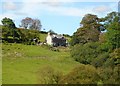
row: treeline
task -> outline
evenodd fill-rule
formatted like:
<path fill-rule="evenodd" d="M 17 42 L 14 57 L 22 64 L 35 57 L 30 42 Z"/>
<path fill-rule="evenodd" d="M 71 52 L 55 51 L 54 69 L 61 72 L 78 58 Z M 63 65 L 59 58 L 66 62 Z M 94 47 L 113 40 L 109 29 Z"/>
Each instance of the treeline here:
<path fill-rule="evenodd" d="M 72 48 L 71 55 L 75 60 L 81 63 L 86 64 L 90 64 L 96 66 L 94 67 L 109 66 L 114 67 L 120 57 L 119 55 L 120 45 L 120 26 L 119 17 L 117 12 L 110 12 L 106 17 L 102 18 L 98 18 L 97 15 L 88 14 L 84 16 L 80 24 L 82 24 L 82 27 L 78 28 L 78 29 L 74 34 L 71 41 Z M 104 31 L 106 32 L 101 32 Z M 111 62 L 106 62 L 109 61 Z"/>
<path fill-rule="evenodd" d="M 117 67 L 113 69 L 109 68 L 111 67 L 102 68 L 98 67 L 100 68 L 95 68 L 95 67 L 91 65 L 80 64 L 78 65 L 72 69 L 69 73 L 65 74 L 63 72 L 55 70 L 54 68 L 50 66 L 46 66 L 42 68 L 37 72 L 38 82 L 37 84 L 65 84 L 72 85 L 70 86 L 76 85 L 78 86 L 79 84 L 92 85 L 104 84 L 107 85 L 113 85 L 113 84 L 117 86 L 120 84 L 119 79 L 118 69 Z"/>
<path fill-rule="evenodd" d="M 33 44 L 33 39 L 41 40 L 40 39 L 39 34 L 41 29 L 41 25 L 42 27 L 40 20 L 36 19 L 34 19 L 27 17 L 26 18 L 21 20 L 21 23 L 19 28 L 17 28 L 13 20 L 9 18 L 6 18 L 6 17 L 1 20 L 1 21 L 3 25 L 1 25 L 2 29 L 1 27 L 2 31 L 1 29 L 2 33 L 2 39 L 3 43 L 6 42 L 13 43 L 15 42 L 20 43 Z"/>
<path fill-rule="evenodd" d="M 51 32 L 49 33 L 58 34 L 53 31 L 54 30 L 50 30 L 47 32 L 45 31 L 41 31 L 41 27 L 42 27 L 41 23 L 39 19 L 33 19 L 29 17 L 27 17 L 21 20 L 21 25 L 20 23 L 19 27 L 16 27 L 16 26 L 13 20 L 9 18 L 6 17 L 1 20 L 2 24 L 3 25 L 0 25 L 1 28 L 0 28 L 2 32 L 2 39 L 3 43 L 7 43 L 5 42 L 11 43 L 15 43 L 13 42 L 19 43 L 30 44 L 28 45 L 32 44 L 36 44 L 33 42 L 33 38 L 34 39 L 38 40 L 36 41 L 39 42 L 41 41 L 40 36 L 40 34 L 48 34 L 46 33 Z M 72 37 L 67 34 L 62 34 L 66 37 Z"/>
<path fill-rule="evenodd" d="M 114 84 L 119 83 L 120 85 L 120 77 L 118 77 L 120 73 L 120 37 L 120 20 L 119 16 L 120 14 L 117 12 L 112 12 L 108 14 L 103 18 L 98 18 L 97 15 L 89 14 L 85 15 L 80 23 L 81 25 L 81 27 L 77 29 L 77 30 L 73 35 L 71 42 L 72 47 L 71 52 L 71 57 L 76 61 L 86 65 L 91 65 L 98 69 L 101 69 L 97 72 L 102 72 L 99 74 L 104 76 L 101 78 L 101 82 L 107 84 Z"/>
<path fill-rule="evenodd" d="M 74 68 L 68 73 L 64 75 L 63 73 L 59 71 L 55 71 L 52 67 L 49 66 L 45 67 L 38 72 L 39 76 L 39 83 L 48 84 L 96 84 L 119 85 L 120 83 L 120 40 L 120 21 L 119 14 L 116 12 L 112 12 L 108 14 L 103 18 L 99 18 L 96 16 L 98 15 L 88 14 L 85 15 L 80 23 L 81 25 L 73 35 L 72 37 L 71 44 L 71 58 L 80 63 L 79 65 L 78 65 Z"/>

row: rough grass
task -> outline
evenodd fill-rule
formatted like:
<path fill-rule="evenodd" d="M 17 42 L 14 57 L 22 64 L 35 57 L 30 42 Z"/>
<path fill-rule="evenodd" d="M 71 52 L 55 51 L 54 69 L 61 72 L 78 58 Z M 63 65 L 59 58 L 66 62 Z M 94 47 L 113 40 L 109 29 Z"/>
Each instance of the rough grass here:
<path fill-rule="evenodd" d="M 69 49 L 61 48 L 59 52 L 57 51 L 53 51 L 46 47 L 42 46 L 29 45 L 17 44 L 3 44 L 2 47 L 2 80 L 3 80 L 2 83 L 5 84 L 35 84 L 39 83 L 38 81 L 38 77 L 40 77 L 37 72 L 41 70 L 39 69 L 42 68 L 47 65 L 50 66 L 56 70 L 63 72 L 65 74 L 69 72 L 72 69 L 79 63 L 75 62 L 74 60 L 70 58 Z"/>
<path fill-rule="evenodd" d="M 40 33 L 39 36 L 41 42 L 45 42 L 47 35 L 47 34 Z"/>

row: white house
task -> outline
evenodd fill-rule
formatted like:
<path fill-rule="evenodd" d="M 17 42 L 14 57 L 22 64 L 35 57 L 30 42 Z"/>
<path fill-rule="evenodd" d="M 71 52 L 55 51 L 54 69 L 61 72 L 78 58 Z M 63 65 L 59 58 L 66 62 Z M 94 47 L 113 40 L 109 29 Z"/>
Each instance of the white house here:
<path fill-rule="evenodd" d="M 56 46 L 54 47 L 61 46 L 66 46 L 67 45 L 67 41 L 63 35 L 54 35 L 50 33 L 48 33 L 48 36 L 46 38 L 46 43 L 49 45 Z"/>
<path fill-rule="evenodd" d="M 48 32 L 48 36 L 46 38 L 46 42 L 48 45 L 52 45 L 53 43 L 52 42 L 52 38 L 53 38 L 51 34 Z"/>

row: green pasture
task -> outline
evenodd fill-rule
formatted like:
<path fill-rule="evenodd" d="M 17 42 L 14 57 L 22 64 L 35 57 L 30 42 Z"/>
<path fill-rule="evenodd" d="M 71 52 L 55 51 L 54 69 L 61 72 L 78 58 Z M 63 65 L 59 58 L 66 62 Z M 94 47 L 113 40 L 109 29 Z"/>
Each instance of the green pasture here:
<path fill-rule="evenodd" d="M 68 73 L 69 71 L 75 67 L 78 63 L 73 60 L 70 56 L 69 48 L 59 48 L 59 51 L 52 51 L 49 47 L 43 46 L 30 45 L 16 44 L 2 44 L 2 83 L 5 84 L 38 84 L 39 82 L 38 78 L 40 77 L 38 71 L 43 71 L 40 69 L 46 67 L 44 66 L 49 66 L 53 68 L 54 68 L 54 70 L 62 72 L 64 74 Z"/>

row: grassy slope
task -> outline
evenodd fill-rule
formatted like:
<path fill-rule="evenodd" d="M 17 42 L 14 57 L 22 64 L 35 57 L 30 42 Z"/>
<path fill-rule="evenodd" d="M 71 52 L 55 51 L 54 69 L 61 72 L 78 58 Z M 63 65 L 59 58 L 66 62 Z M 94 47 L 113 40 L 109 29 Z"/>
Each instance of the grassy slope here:
<path fill-rule="evenodd" d="M 3 44 L 2 47 L 3 63 L 2 61 L 3 67 L 3 71 L 2 75 L 3 79 L 3 84 L 33 84 L 37 84 L 38 82 L 38 78 L 39 76 L 37 72 L 38 71 L 43 67 L 48 65 L 52 67 L 56 70 L 63 72 L 65 74 L 69 72 L 74 66 L 78 64 L 78 63 L 74 61 L 70 58 L 69 57 L 69 51 L 62 51 L 58 52 L 52 51 L 45 47 L 39 46 L 26 45 L 18 44 L 9 44 L 7 45 Z"/>
<path fill-rule="evenodd" d="M 46 40 L 47 34 L 44 34 L 40 33 L 39 38 L 40 36 L 40 41 L 43 42 Z"/>
<path fill-rule="evenodd" d="M 40 33 L 39 35 L 41 43 L 42 41 L 43 43 L 46 39 L 47 35 L 47 33 Z M 68 40 L 66 41 L 70 42 L 71 38 L 66 36 L 63 36 Z"/>

